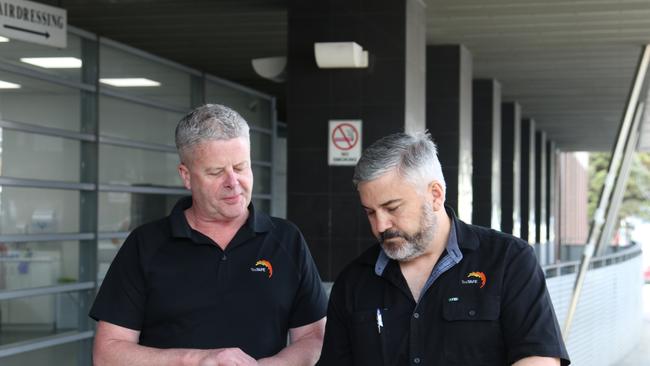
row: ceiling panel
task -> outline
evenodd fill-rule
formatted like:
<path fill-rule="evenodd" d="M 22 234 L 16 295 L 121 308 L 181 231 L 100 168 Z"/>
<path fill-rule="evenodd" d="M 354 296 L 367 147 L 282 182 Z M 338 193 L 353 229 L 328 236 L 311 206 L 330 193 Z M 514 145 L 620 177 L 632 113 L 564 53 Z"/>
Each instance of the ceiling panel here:
<path fill-rule="evenodd" d="M 502 84 L 503 100 L 520 102 L 524 116 L 533 118 L 563 150 L 610 150 L 613 143 L 642 46 L 650 40 L 650 0 L 428 0 L 427 5 L 427 44 L 463 44 L 472 53 L 475 78 L 496 78 Z M 285 85 L 263 80 L 255 75 L 250 65 L 251 58 L 286 55 L 287 27 L 287 0 L 53 0 L 42 2 L 68 9 L 69 22 L 73 25 L 178 62 L 277 96 L 282 107 Z"/>

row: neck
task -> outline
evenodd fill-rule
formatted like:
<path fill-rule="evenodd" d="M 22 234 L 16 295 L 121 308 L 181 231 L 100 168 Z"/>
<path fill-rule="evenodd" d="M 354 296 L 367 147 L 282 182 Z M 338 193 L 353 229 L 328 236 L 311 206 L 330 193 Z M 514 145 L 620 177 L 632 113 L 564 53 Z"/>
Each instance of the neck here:
<path fill-rule="evenodd" d="M 185 210 L 185 215 L 191 227 L 196 230 L 201 232 L 214 230 L 215 229 L 234 229 L 236 230 L 243 226 L 247 219 L 249 214 L 248 210 L 245 215 L 241 215 L 235 218 L 219 217 L 212 217 L 203 213 L 193 205 L 191 207 Z"/>

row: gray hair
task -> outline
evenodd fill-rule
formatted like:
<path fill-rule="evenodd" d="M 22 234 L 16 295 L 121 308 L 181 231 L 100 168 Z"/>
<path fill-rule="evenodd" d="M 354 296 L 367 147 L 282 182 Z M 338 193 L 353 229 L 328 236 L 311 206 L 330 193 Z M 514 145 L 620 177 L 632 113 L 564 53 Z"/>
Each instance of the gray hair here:
<path fill-rule="evenodd" d="M 439 182 L 446 192 L 446 186 L 441 166 L 437 154 L 437 148 L 428 131 L 413 134 L 397 133 L 389 135 L 380 139 L 364 150 L 360 159 L 355 168 L 353 182 L 356 188 L 360 183 L 373 180 L 393 170 L 418 188 L 422 188 L 435 180 Z"/>
<path fill-rule="evenodd" d="M 236 138 L 243 138 L 249 141 L 249 127 L 247 123 L 240 114 L 228 107 L 217 104 L 207 104 L 198 107 L 189 113 L 180 120 L 175 131 L 175 143 L 182 162 L 184 155 L 194 146 L 202 142 L 210 140 L 228 140 Z"/>

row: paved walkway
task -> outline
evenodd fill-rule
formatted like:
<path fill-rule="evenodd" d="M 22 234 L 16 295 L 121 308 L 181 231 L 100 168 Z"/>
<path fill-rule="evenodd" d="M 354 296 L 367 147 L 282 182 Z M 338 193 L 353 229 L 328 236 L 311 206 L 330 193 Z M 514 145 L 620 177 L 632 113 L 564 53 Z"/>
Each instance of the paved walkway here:
<path fill-rule="evenodd" d="M 643 289 L 644 311 L 644 324 L 641 339 L 635 348 L 623 360 L 611 366 L 646 366 L 650 365 L 650 284 L 646 284 Z"/>

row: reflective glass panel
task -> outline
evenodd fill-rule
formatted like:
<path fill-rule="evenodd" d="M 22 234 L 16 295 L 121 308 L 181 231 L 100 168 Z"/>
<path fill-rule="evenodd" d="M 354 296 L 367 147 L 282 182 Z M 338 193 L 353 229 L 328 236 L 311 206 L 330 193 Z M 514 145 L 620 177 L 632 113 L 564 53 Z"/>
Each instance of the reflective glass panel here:
<path fill-rule="evenodd" d="M 182 182 L 177 171 L 177 167 L 179 163 L 179 159 L 176 153 L 169 153 L 142 149 L 101 144 L 99 152 L 99 168 L 100 182 L 106 184 L 121 184 L 139 186 L 167 186 L 182 187 Z"/>
<path fill-rule="evenodd" d="M 13 290 L 58 285 L 77 282 L 79 270 L 79 241 L 49 241 L 47 242 L 34 242 L 4 243 L 0 244 L 0 290 Z"/>
<path fill-rule="evenodd" d="M 10 130 L 0 127 L 0 175 L 8 177 L 32 179 L 71 181 L 78 182 L 80 177 L 80 141 Z"/>
<path fill-rule="evenodd" d="M 14 89 L 0 89 L 0 119 L 9 121 L 29 123 L 47 127 L 64 129 L 76 131 L 80 131 L 81 94 L 79 90 L 58 85 L 6 72 L 0 70 L 0 80 L 19 85 L 21 87 Z"/>
<path fill-rule="evenodd" d="M 255 126 L 270 129 L 272 128 L 272 105 L 269 99 L 263 98 L 229 86 L 220 84 L 214 81 L 207 81 L 206 88 L 206 102 L 225 105 L 237 111 L 251 126 Z"/>
<path fill-rule="evenodd" d="M 13 234 L 75 233 L 79 231 L 79 217 L 80 195 L 78 191 L 68 190 L 27 188 L 0 186 L 0 234 L 6 235 Z"/>
<path fill-rule="evenodd" d="M 100 79 L 144 78 L 159 84 L 154 86 L 116 87 L 100 82 L 100 89 L 105 90 L 110 90 L 164 103 L 179 108 L 187 108 L 191 107 L 190 86 L 190 74 L 132 53 L 104 44 L 100 44 Z"/>
<path fill-rule="evenodd" d="M 183 116 L 183 114 L 158 109 L 140 104 L 106 96 L 100 96 L 99 119 L 100 123 L 100 134 L 107 136 L 173 146 L 175 145 L 174 138 L 174 134 L 177 123 Z"/>
<path fill-rule="evenodd" d="M 270 215 L 271 214 L 270 209 L 270 200 L 261 198 L 253 198 L 252 202 L 254 203 L 255 209 L 266 213 Z"/>
<path fill-rule="evenodd" d="M 66 48 L 58 48 L 35 44 L 12 39 L 8 42 L 0 42 L 0 62 L 30 69 L 38 72 L 43 73 L 73 81 L 81 82 L 81 67 L 51 68 L 53 67 L 44 67 L 50 65 L 38 66 L 21 61 L 24 58 L 72 58 L 83 61 L 81 55 L 81 38 L 73 34 L 68 34 Z"/>
<path fill-rule="evenodd" d="M 106 232 L 119 232 L 130 231 L 141 224 L 153 221 L 168 215 L 175 204 L 183 196 L 173 195 L 130 193 L 113 192 L 99 192 L 99 231 Z"/>
<path fill-rule="evenodd" d="M 253 171 L 254 178 L 253 193 L 270 194 L 271 192 L 271 168 L 264 166 L 253 165 L 252 169 Z"/>
<path fill-rule="evenodd" d="M 2 366 L 8 366 L 42 365 L 77 365 L 78 352 L 79 348 L 79 344 L 75 342 L 37 350 L 18 354 L 2 358 Z M 0 342 L 3 336 L 0 330 Z M 8 336 L 12 336 L 12 334 L 8 332 Z"/>
<path fill-rule="evenodd" d="M 0 301 L 0 311 L 2 315 L 2 321 L 0 325 L 0 344 L 4 345 L 57 334 L 78 329 L 79 305 L 79 292 L 63 293 L 5 300 Z M 32 363 L 36 365 L 52 365 L 51 359 L 43 363 Z M 2 365 L 5 366 L 5 359 L 2 357 Z M 31 365 L 31 363 L 26 363 L 22 365 Z"/>
<path fill-rule="evenodd" d="M 271 135 L 269 134 L 254 131 L 250 131 L 251 149 L 251 154 L 252 160 L 271 162 Z"/>

